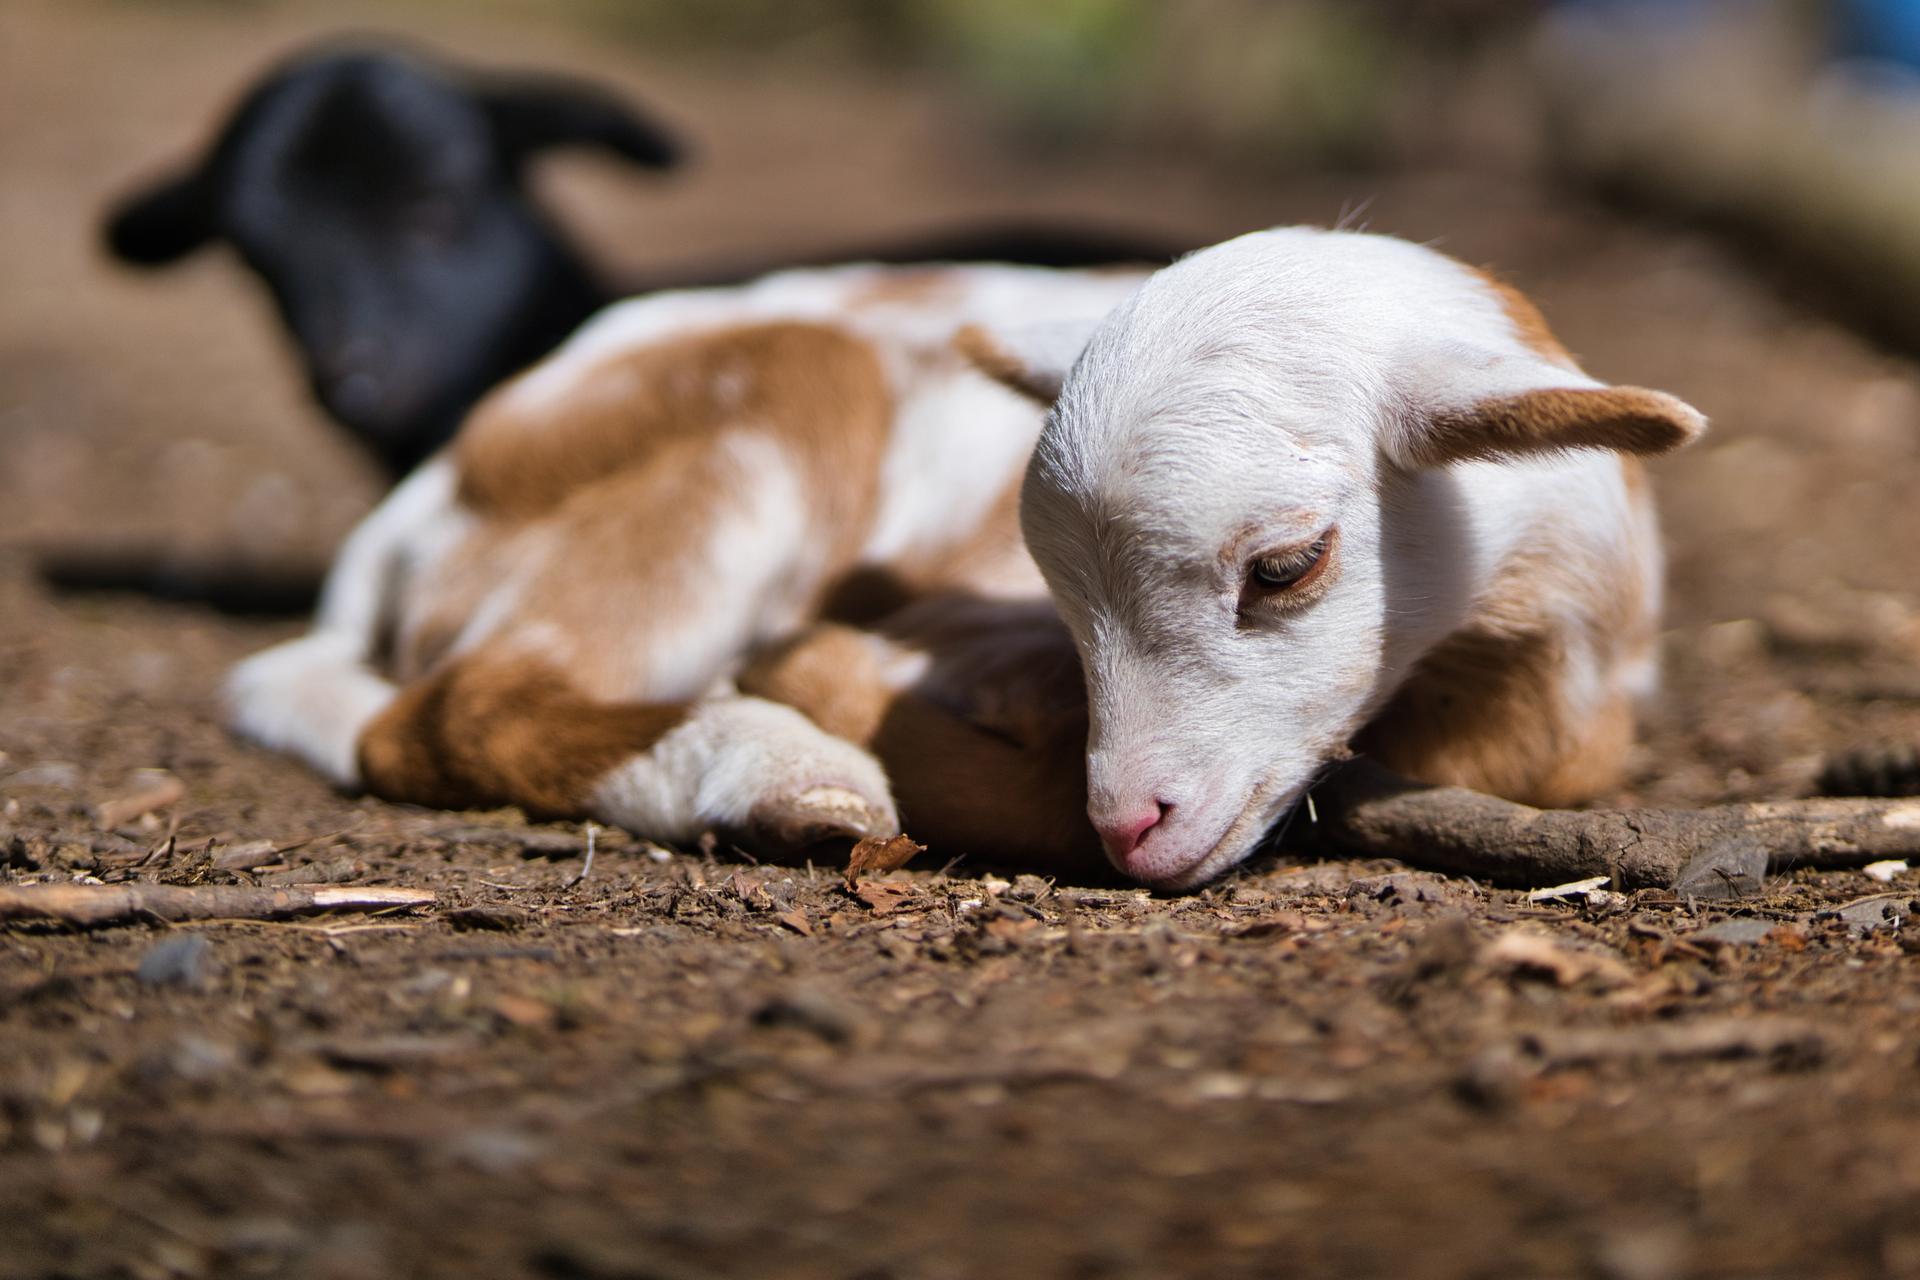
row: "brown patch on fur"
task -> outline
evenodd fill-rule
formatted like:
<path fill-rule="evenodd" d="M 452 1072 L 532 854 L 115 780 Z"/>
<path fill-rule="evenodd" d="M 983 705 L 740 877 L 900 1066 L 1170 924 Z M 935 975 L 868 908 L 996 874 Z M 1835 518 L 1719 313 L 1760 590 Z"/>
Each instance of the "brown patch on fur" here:
<path fill-rule="evenodd" d="M 1689 443 L 1704 427 L 1704 421 L 1693 408 L 1665 393 L 1629 386 L 1593 388 L 1553 388 L 1486 399 L 1466 408 L 1440 412 L 1414 442 L 1414 466 L 1437 466 L 1460 461 L 1575 448 L 1602 448 L 1630 454 L 1659 454 Z"/>
<path fill-rule="evenodd" d="M 1008 617 L 1007 607 L 988 600 L 930 599 L 885 622 L 885 636 L 825 624 L 757 658 L 738 679 L 742 691 L 793 705 L 828 731 L 867 747 L 883 762 L 906 828 L 944 848 L 1019 859 L 1030 864 L 1086 870 L 1104 865 L 1093 829 L 1086 818 L 1085 755 L 1087 721 L 1081 675 L 1064 630 L 1035 613 L 1028 620 Z M 909 689 L 890 686 L 881 663 L 888 645 L 899 655 L 925 654 L 929 671 Z"/>
<path fill-rule="evenodd" d="M 1634 730 L 1630 699 L 1619 691 L 1583 716 L 1566 705 L 1568 641 L 1575 638 L 1590 653 L 1602 680 L 1612 679 L 1620 664 L 1645 657 L 1654 640 L 1654 622 L 1645 609 L 1645 585 L 1629 560 L 1626 572 L 1572 563 L 1544 554 L 1522 559 L 1507 569 L 1477 609 L 1475 619 L 1424 657 L 1406 683 L 1355 740 L 1355 746 L 1391 768 L 1422 781 L 1470 787 L 1529 804 L 1556 807 L 1588 801 L 1617 786 Z M 1540 611 L 1544 600 L 1587 597 L 1582 631 L 1571 637 Z"/>
<path fill-rule="evenodd" d="M 1053 380 L 1040 374 L 1002 346 L 984 328 L 970 324 L 961 327 L 954 336 L 953 347 L 967 361 L 986 376 L 1044 406 L 1052 405 L 1060 388 Z"/>
<path fill-rule="evenodd" d="M 903 824 L 941 849 L 1009 859 L 1034 868 L 1086 872 L 1104 865 L 1097 837 L 1087 817 L 1085 756 L 1087 729 L 1086 713 L 1060 715 L 1045 726 L 1045 732 L 1019 741 L 999 736 L 935 701 L 908 690 L 893 701 L 870 746 L 886 768 Z"/>
<path fill-rule="evenodd" d="M 1576 360 L 1552 332 L 1540 310 L 1525 294 L 1486 269 L 1470 268 L 1496 296 L 1522 343 L 1547 360 L 1571 369 L 1577 368 Z"/>
<path fill-rule="evenodd" d="M 540 817 L 584 817 L 594 788 L 616 765 L 648 749 L 686 717 L 681 705 L 605 704 L 586 699 L 552 668 L 534 662 L 494 663 L 455 661 L 429 678 L 410 684 L 362 734 L 357 751 L 368 791 L 387 799 L 450 809 L 510 803 Z"/>
<path fill-rule="evenodd" d="M 650 659 L 669 633 L 697 631 L 702 616 L 692 593 L 714 589 L 729 568 L 707 553 L 717 521 L 751 514 L 755 482 L 729 444 L 735 434 L 770 440 L 794 470 L 808 507 L 799 545 L 767 547 L 769 558 L 819 548 L 827 565 L 847 559 L 864 538 L 878 500 L 879 470 L 891 427 L 892 397 L 876 351 L 859 338 L 824 324 L 774 323 L 717 330 L 616 354 L 586 372 L 546 410 L 516 408 L 510 394 L 495 395 L 478 411 L 455 445 L 462 498 L 480 520 L 409 592 L 408 616 L 393 657 L 402 681 L 430 672 L 495 593 L 521 582 L 485 640 L 496 654 L 523 653 L 563 665 L 582 695 L 616 702 L 647 686 Z M 745 636 L 714 635 L 703 644 L 718 665 Z"/>
<path fill-rule="evenodd" d="M 1632 715 L 1624 696 L 1610 700 L 1594 715 L 1574 723 L 1562 703 L 1563 655 L 1551 635 L 1500 636 L 1477 630 L 1458 633 L 1425 657 L 1404 687 L 1355 740 L 1355 747 L 1404 775 L 1430 783 L 1463 786 L 1539 806 L 1560 807 L 1590 800 L 1617 785 L 1632 735 Z"/>
<path fill-rule="evenodd" d="M 795 707 L 828 733 L 859 744 L 870 744 L 894 695 L 885 682 L 873 637 L 852 628 L 829 623 L 819 625 L 756 654 L 735 679 L 740 692 Z"/>
<path fill-rule="evenodd" d="M 487 399 L 463 428 L 454 447 L 462 501 L 480 514 L 523 519 L 547 512 L 584 488 L 654 460 L 677 441 L 712 442 L 726 427 L 752 428 L 794 445 L 793 457 L 812 471 L 822 493 L 844 495 L 850 508 L 870 506 L 879 456 L 891 424 L 892 396 L 877 354 L 867 342 L 827 324 L 778 322 L 734 327 L 658 342 L 611 356 L 580 377 L 552 406 L 532 411 L 515 404 L 514 383 Z"/>

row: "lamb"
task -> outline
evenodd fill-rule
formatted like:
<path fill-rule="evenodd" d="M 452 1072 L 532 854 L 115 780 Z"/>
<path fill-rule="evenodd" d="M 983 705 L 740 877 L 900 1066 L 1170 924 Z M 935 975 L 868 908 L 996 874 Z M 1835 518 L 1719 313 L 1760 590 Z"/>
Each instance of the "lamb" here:
<path fill-rule="evenodd" d="M 1329 765 L 1353 748 L 1416 780 L 1461 785 L 1530 804 L 1562 805 L 1595 797 L 1618 781 L 1638 699 L 1654 688 L 1662 563 L 1656 520 L 1638 457 L 1683 446 L 1705 429 L 1700 413 L 1662 392 L 1604 384 L 1583 373 L 1524 296 L 1426 247 L 1376 235 L 1289 228 L 1251 234 L 1196 254 L 1155 275 L 1076 350 L 1045 334 L 1000 334 L 998 370 L 1006 381 L 1053 405 L 1023 486 L 1022 529 L 1085 668 L 1090 728 L 1086 748 L 1090 816 L 1115 867 L 1151 885 L 1192 887 L 1243 859 Z"/>
<path fill-rule="evenodd" d="M 536 814 L 595 818 L 669 841 L 712 829 L 777 854 L 900 828 L 941 846 L 1084 871 L 1101 849 L 1124 874 L 1163 888 L 1193 887 L 1246 857 L 1327 765 L 1357 747 L 1414 776 L 1552 804 L 1593 796 L 1614 779 L 1631 732 L 1631 704 L 1653 686 L 1661 550 L 1638 456 L 1678 447 L 1704 429 L 1697 412 L 1663 393 L 1602 384 L 1580 371 L 1524 297 L 1437 253 L 1386 237 L 1287 228 L 1228 241 L 1153 275 L 994 267 L 789 272 L 740 289 L 661 295 L 616 306 L 479 408 L 452 447 L 405 482 L 343 548 L 312 634 L 247 660 L 228 685 L 236 726 L 251 738 L 299 755 L 340 784 L 433 806 L 515 803 Z"/>
<path fill-rule="evenodd" d="M 242 663 L 228 685 L 233 719 L 243 734 L 301 757 L 339 784 L 430 806 L 516 803 L 535 815 L 596 818 L 665 841 L 711 831 L 778 855 L 827 838 L 895 834 L 904 810 L 922 835 L 1021 858 L 1097 858 L 1082 784 L 1083 700 L 1071 649 L 1017 534 L 1017 495 L 1042 410 L 975 369 L 986 330 L 1042 321 L 1080 339 L 1140 282 L 1141 274 L 997 267 L 862 267 L 787 272 L 741 288 L 658 294 L 607 309 L 548 359 L 483 401 L 451 447 L 406 479 L 343 545 L 311 633 Z"/>

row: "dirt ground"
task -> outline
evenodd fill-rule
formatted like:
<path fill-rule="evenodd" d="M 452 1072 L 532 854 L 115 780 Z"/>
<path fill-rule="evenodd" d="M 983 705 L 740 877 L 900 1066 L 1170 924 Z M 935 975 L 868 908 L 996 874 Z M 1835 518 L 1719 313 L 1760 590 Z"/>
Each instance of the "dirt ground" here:
<path fill-rule="evenodd" d="M 1756 901 L 1714 906 L 1661 895 L 1547 902 L 1378 864 L 1266 860 L 1197 895 L 1158 898 L 1097 876 L 1053 884 L 944 849 L 854 895 L 829 868 L 778 868 L 604 835 L 587 879 L 581 830 L 523 825 L 513 813 L 446 815 L 336 795 L 300 767 L 227 738 L 212 695 L 224 666 L 298 628 L 126 595 L 53 595 L 34 572 L 45 549 L 136 547 L 309 574 L 376 495 L 375 479 L 304 402 L 264 300 L 221 255 L 148 281 L 109 268 L 94 246 L 101 199 L 192 142 L 233 85 L 307 32 L 396 22 L 373 7 L 140 5 L 93 0 L 6 0 L 0 34 L 0 879 L 325 880 L 433 888 L 433 909 L 292 923 L 0 930 L 0 1276 L 1082 1277 L 1920 1276 L 1920 945 L 1882 918 L 1920 898 L 1920 877 L 1794 873 Z M 1680 392 L 1714 418 L 1710 441 L 1655 468 L 1672 553 L 1668 685 L 1623 800 L 1677 804 L 1803 794 L 1829 750 L 1920 739 L 1920 369 L 1799 308 L 1712 241 L 1630 222 L 1516 180 L 1442 171 L 1284 179 L 1098 157 L 1067 166 L 1008 155 L 973 118 L 922 86 L 838 80 L 799 64 L 680 64 L 527 20 L 453 19 L 449 5 L 406 28 L 469 56 L 579 66 L 628 85 L 701 140 L 705 162 L 674 182 L 645 183 L 581 160 L 547 175 L 573 226 L 624 270 L 822 245 L 989 213 L 1050 213 L 1204 240 L 1370 201 L 1369 222 L 1497 267 L 1527 290 L 1596 373 Z M 162 820 L 127 827 L 128 855 L 71 841 L 146 767 L 171 769 L 187 792 Z M 215 869 L 219 854 L 264 839 L 283 851 L 253 872 Z"/>

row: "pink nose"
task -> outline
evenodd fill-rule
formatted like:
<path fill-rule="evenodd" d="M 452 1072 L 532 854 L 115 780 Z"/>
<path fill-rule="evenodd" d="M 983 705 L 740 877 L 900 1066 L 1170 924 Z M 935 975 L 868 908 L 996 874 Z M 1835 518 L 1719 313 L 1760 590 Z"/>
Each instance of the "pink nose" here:
<path fill-rule="evenodd" d="M 1156 800 L 1149 809 L 1137 810 L 1123 820 L 1096 821 L 1095 825 L 1109 859 L 1118 864 L 1123 863 L 1139 846 L 1148 833 L 1165 819 L 1173 806 Z"/>

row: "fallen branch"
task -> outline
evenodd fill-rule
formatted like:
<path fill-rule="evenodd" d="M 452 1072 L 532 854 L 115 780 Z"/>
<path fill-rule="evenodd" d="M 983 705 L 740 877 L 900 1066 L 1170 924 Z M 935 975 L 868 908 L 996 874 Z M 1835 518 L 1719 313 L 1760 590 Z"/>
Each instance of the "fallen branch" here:
<path fill-rule="evenodd" d="M 0 887 L 0 920 L 44 920 L 85 927 L 142 919 L 157 919 L 171 922 L 213 919 L 273 920 L 331 911 L 372 911 L 433 905 L 435 892 L 422 889 L 355 886 L 183 886 L 136 883 L 101 885 L 55 883 Z"/>
<path fill-rule="evenodd" d="M 1345 764 L 1313 791 L 1318 835 L 1346 851 L 1398 859 L 1411 865 L 1517 887 L 1544 886 L 1605 875 L 1619 889 L 1666 888 L 1703 897 L 1730 897 L 1759 890 L 1766 874 L 1798 867 L 1855 868 L 1884 859 L 1920 856 L 1920 800 L 1810 799 L 1725 805 L 1697 809 L 1542 810 L 1457 787 L 1435 787 L 1409 781 L 1362 759 Z"/>

